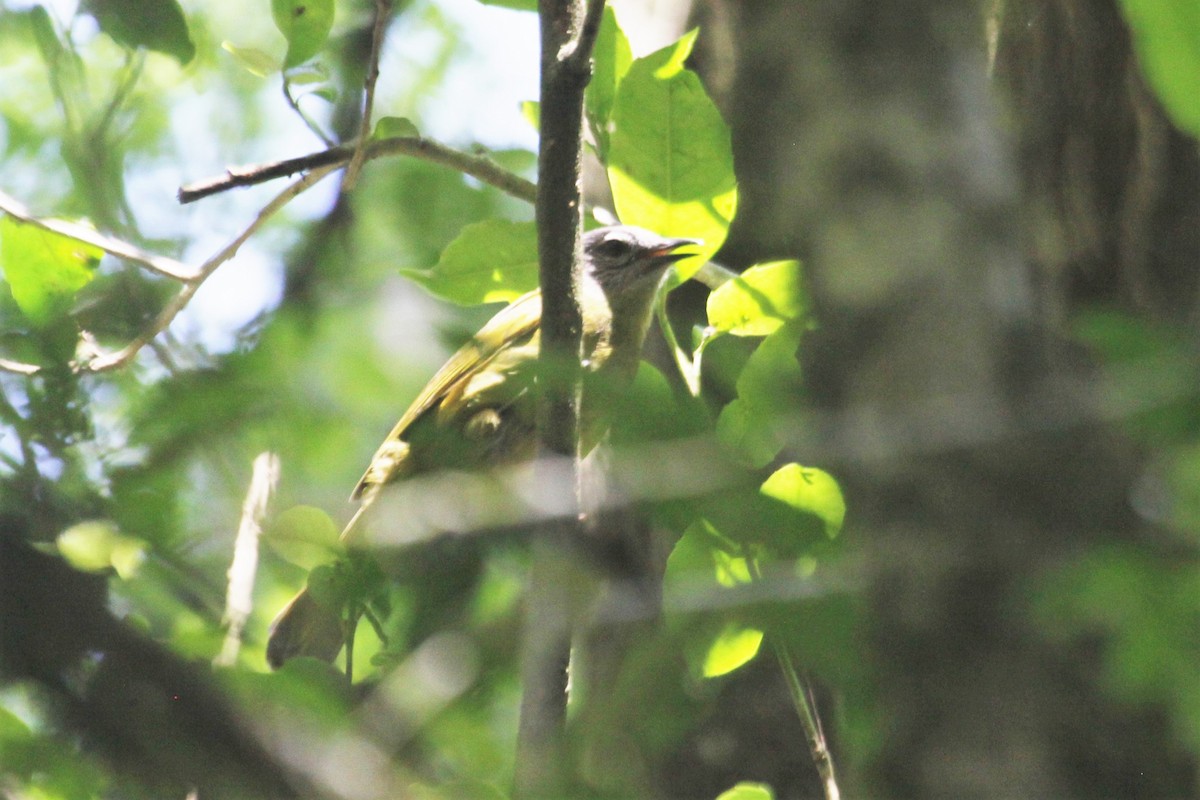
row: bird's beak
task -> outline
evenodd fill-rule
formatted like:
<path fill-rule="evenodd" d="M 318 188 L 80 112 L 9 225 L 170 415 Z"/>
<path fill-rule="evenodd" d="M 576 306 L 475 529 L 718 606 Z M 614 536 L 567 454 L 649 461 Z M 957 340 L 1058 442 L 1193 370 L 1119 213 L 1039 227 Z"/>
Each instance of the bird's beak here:
<path fill-rule="evenodd" d="M 698 254 L 694 252 L 679 252 L 680 248 L 692 246 L 697 247 L 703 245 L 703 240 L 680 238 L 667 241 L 660 246 L 650 251 L 649 256 L 654 263 L 672 263 Z"/>

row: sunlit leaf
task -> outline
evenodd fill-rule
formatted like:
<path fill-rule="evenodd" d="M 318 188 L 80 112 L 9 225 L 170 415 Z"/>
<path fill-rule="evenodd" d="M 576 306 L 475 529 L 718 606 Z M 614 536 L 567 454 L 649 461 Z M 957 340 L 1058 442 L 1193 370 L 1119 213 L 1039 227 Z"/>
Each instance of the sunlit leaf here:
<path fill-rule="evenodd" d="M 277 27 L 289 43 L 283 66 L 285 70 L 303 63 L 313 57 L 323 48 L 333 24 L 335 7 L 333 0 L 272 0 L 272 14 Z"/>
<path fill-rule="evenodd" d="M 83 9 L 94 16 L 101 30 L 120 44 L 133 49 L 142 47 L 170 55 L 182 64 L 190 63 L 195 54 L 195 46 L 191 40 L 186 20 L 177 0 L 84 0 Z"/>
<path fill-rule="evenodd" d="M 707 312 L 710 326 L 719 331 L 740 336 L 767 336 L 785 324 L 802 319 L 806 312 L 807 301 L 803 287 L 799 261 L 787 260 L 755 265 L 710 293 L 707 302 Z"/>
<path fill-rule="evenodd" d="M 766 784 L 759 783 L 741 782 L 719 795 L 716 800 L 774 800 L 774 796 L 770 787 Z"/>
<path fill-rule="evenodd" d="M 830 538 L 835 537 L 840 531 L 845 518 L 846 506 L 840 487 L 834 478 L 823 470 L 791 463 L 774 472 L 762 485 L 761 490 L 763 494 L 786 503 L 796 509 L 814 514 L 823 521 L 826 533 Z"/>
<path fill-rule="evenodd" d="M 327 563 L 343 550 L 338 540 L 340 530 L 326 512 L 318 508 L 300 505 L 290 508 L 277 515 L 270 523 L 264 533 L 265 542 L 285 560 L 310 570 L 320 564 Z"/>
<path fill-rule="evenodd" d="M 1138 55 L 1138 62 L 1159 99 L 1177 125 L 1195 136 L 1200 136 L 1200 5 L 1193 0 L 1120 0 L 1133 35 L 1133 42 Z"/>
<path fill-rule="evenodd" d="M 492 219 L 466 226 L 452 243 L 446 247 L 437 265 L 429 271 L 405 270 L 401 272 L 436 295 L 463 305 L 511 301 L 538 285 L 538 264 L 536 226 L 532 223 Z"/>
<path fill-rule="evenodd" d="M 75 568 L 91 572 L 102 571 L 113 568 L 123 580 L 131 578 L 146 558 L 145 543 L 138 539 L 122 534 L 112 523 L 104 521 L 86 521 L 75 525 L 61 532 L 56 540 L 57 547 L 62 556 Z"/>
<path fill-rule="evenodd" d="M 746 664 L 758 654 L 763 638 L 763 632 L 757 628 L 743 626 L 735 623 L 727 623 L 710 645 L 703 662 L 702 673 L 705 678 L 712 678 L 727 674 Z"/>
<path fill-rule="evenodd" d="M 238 46 L 227 40 L 222 43 L 222 48 L 230 54 L 238 64 L 251 73 L 259 77 L 266 77 L 279 71 L 281 66 L 278 59 L 259 49 Z"/>
<path fill-rule="evenodd" d="M 70 308 L 77 292 L 91 281 L 95 274 L 95 266 L 102 254 L 99 249 L 85 243 L 23 223 L 7 216 L 0 220 L 0 264 L 15 301 L 29 319 L 39 325 L 50 323 L 64 315 Z"/>
<path fill-rule="evenodd" d="M 625 223 L 640 225 L 666 235 L 703 239 L 698 256 L 679 263 L 679 274 L 686 279 L 722 245 L 737 206 L 737 186 L 734 172 L 729 130 L 696 74 L 681 67 L 695 39 L 694 30 L 676 43 L 634 62 L 618 87 L 612 110 L 608 173 L 619 218 Z"/>
<path fill-rule="evenodd" d="M 537 11 L 537 0 L 478 0 L 481 4 L 486 5 L 524 11 Z"/>

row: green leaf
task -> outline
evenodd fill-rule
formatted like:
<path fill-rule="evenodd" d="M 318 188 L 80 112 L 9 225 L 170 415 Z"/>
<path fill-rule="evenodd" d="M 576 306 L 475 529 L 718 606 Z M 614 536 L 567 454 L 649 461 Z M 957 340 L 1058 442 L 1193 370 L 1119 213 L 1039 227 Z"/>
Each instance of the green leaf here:
<path fill-rule="evenodd" d="M 534 223 L 490 219 L 464 227 L 458 237 L 445 248 L 437 265 L 428 271 L 402 270 L 403 274 L 417 282 L 430 292 L 456 303 L 466 305 L 510 301 L 538 286 L 538 263 L 536 229 Z"/>
<path fill-rule="evenodd" d="M 526 120 L 535 130 L 540 130 L 540 102 L 528 100 L 520 102 L 520 111 L 522 118 Z"/>
<path fill-rule="evenodd" d="M 719 795 L 716 800 L 774 800 L 773 792 L 767 784 L 746 782 L 741 782 Z"/>
<path fill-rule="evenodd" d="M 682 261 L 677 267 L 681 278 L 688 278 L 722 245 L 737 207 L 737 193 L 729 131 L 697 76 L 682 66 L 694 43 L 695 30 L 675 44 L 633 62 L 617 91 L 611 115 L 608 173 L 618 215 L 623 222 L 643 226 L 666 236 L 701 238 L 704 242 L 697 257 Z"/>
<path fill-rule="evenodd" d="M 781 438 L 746 401 L 735 398 L 721 410 L 716 423 L 716 433 L 718 440 L 736 456 L 739 462 L 756 469 L 766 466 L 775 456 L 782 446 Z"/>
<path fill-rule="evenodd" d="M 105 521 L 86 521 L 72 526 L 58 535 L 56 545 L 63 558 L 76 568 L 83 571 L 98 572 L 113 568 L 123 580 L 131 578 L 146 558 L 146 547 L 144 541 L 120 533 L 113 523 Z"/>
<path fill-rule="evenodd" d="M 396 138 L 403 137 L 419 137 L 419 131 L 414 123 L 409 118 L 386 116 L 381 118 L 376 122 L 372 137 L 374 139 Z"/>
<path fill-rule="evenodd" d="M 822 519 L 827 537 L 834 538 L 840 532 L 844 521 L 846 506 L 840 487 L 834 478 L 823 470 L 792 463 L 786 465 L 775 472 L 763 483 L 761 490 L 764 495 L 779 500 L 800 511 L 810 513 Z"/>
<path fill-rule="evenodd" d="M 632 53 L 628 40 L 619 25 L 615 14 L 611 6 L 606 5 L 593 53 L 594 68 L 592 78 L 587 87 L 585 95 L 585 109 L 603 161 L 607 157 L 610 130 L 609 121 L 618 86 L 632 64 Z"/>
<path fill-rule="evenodd" d="M 523 11 L 531 11 L 536 12 L 538 9 L 537 0 L 479 0 L 480 4 L 491 6 Z"/>
<path fill-rule="evenodd" d="M 718 331 L 739 336 L 765 336 L 774 332 L 786 323 L 801 320 L 807 311 L 807 300 L 803 286 L 799 261 L 787 260 L 755 265 L 710 293 L 707 302 L 708 323 Z"/>
<path fill-rule="evenodd" d="M 316 507 L 301 505 L 284 510 L 272 520 L 264 534 L 265 541 L 276 553 L 289 562 L 310 570 L 318 565 L 326 563 L 341 553 L 344 549 L 339 541 L 339 529 L 326 512 Z"/>
<path fill-rule="evenodd" d="M 323 48 L 333 24 L 335 7 L 333 0 L 272 0 L 272 14 L 277 27 L 289 43 L 283 66 L 286 70 L 303 63 L 313 57 Z"/>
<path fill-rule="evenodd" d="M 0 220 L 0 265 L 17 304 L 33 323 L 44 326 L 64 316 L 70 308 L 77 292 L 93 279 L 96 265 L 103 251 L 80 241 L 27 224 L 6 216 Z"/>
<path fill-rule="evenodd" d="M 264 51 L 254 48 L 247 48 L 238 46 L 228 41 L 223 41 L 221 47 L 234 58 L 235 62 L 252 74 L 262 78 L 280 71 L 281 65 L 277 59 Z"/>
<path fill-rule="evenodd" d="M 1122 0 L 1121 4 L 1130 27 L 1139 62 L 1151 86 L 1175 123 L 1193 136 L 1200 136 L 1200 5 L 1194 0 Z"/>
<path fill-rule="evenodd" d="M 736 382 L 738 397 L 748 403 L 755 412 L 764 417 L 780 417 L 786 415 L 794 406 L 801 390 L 801 368 L 796 356 L 803 332 L 798 325 L 789 325 L 779 329 L 761 341 L 750 355 Z"/>
<path fill-rule="evenodd" d="M 95 18 L 101 30 L 121 45 L 134 49 L 142 47 L 172 56 L 181 64 L 188 64 L 195 57 L 195 45 L 191 40 L 186 20 L 177 0 L 84 0 L 83 9 Z"/>
<path fill-rule="evenodd" d="M 703 661 L 702 674 L 705 678 L 712 678 L 727 674 L 746 664 L 756 656 L 759 651 L 763 637 L 763 630 L 730 622 L 722 628 L 710 645 Z"/>

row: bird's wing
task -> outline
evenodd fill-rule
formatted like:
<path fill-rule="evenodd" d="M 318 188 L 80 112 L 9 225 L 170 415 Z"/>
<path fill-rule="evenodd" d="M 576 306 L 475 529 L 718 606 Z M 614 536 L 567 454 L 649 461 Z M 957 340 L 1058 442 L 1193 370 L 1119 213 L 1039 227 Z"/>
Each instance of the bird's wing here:
<path fill-rule="evenodd" d="M 541 314 L 541 293 L 535 290 L 522 296 L 500 311 L 467 343 L 442 366 L 402 416 L 373 457 L 370 465 L 353 492 L 352 499 L 359 500 L 370 487 L 384 484 L 398 475 L 408 455 L 408 446 L 403 437 L 410 426 L 449 395 L 458 391 L 501 353 L 537 332 Z"/>

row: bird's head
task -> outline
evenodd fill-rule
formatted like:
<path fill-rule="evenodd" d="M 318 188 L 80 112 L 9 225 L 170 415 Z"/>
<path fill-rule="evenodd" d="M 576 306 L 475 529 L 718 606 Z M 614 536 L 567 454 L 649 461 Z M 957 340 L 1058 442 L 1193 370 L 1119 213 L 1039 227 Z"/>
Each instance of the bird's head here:
<path fill-rule="evenodd" d="M 621 225 L 601 228 L 587 232 L 583 238 L 585 268 L 604 290 L 610 301 L 627 296 L 636 288 L 645 291 L 655 288 L 670 265 L 696 253 L 685 251 L 681 252 L 681 248 L 702 244 L 698 239 L 668 238 L 639 227 Z"/>

